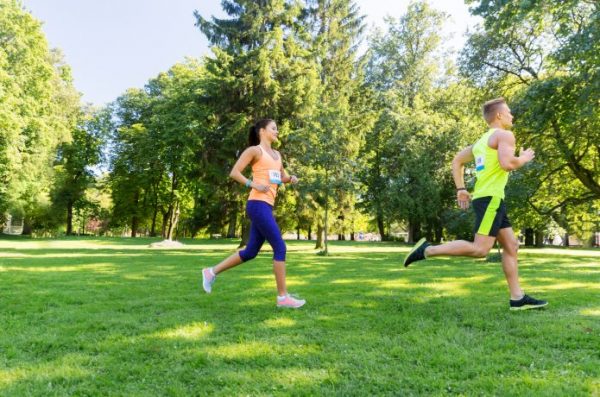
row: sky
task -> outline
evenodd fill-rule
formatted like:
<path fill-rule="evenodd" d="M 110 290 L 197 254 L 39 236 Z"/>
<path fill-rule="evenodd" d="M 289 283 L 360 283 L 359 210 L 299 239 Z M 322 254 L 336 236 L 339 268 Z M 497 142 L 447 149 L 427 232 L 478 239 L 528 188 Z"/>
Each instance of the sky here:
<path fill-rule="evenodd" d="M 213 16 L 226 17 L 218 0 L 22 0 L 24 7 L 43 23 L 42 27 L 51 47 L 61 49 L 67 63 L 71 66 L 76 89 L 82 93 L 83 102 L 101 105 L 112 101 L 131 87 L 141 88 L 150 79 L 188 57 L 198 57 L 211 54 L 206 38 L 195 25 L 194 9 L 207 19 Z M 473 27 L 478 20 L 469 15 L 468 9 L 462 0 L 429 0 L 432 7 L 450 14 L 450 20 L 443 32 L 454 37 L 445 44 L 457 50 L 464 44 L 464 34 L 468 27 Z M 390 15 L 397 18 L 405 13 L 409 0 L 355 0 L 361 11 L 365 15 L 368 27 L 384 26 L 384 15 Z"/>

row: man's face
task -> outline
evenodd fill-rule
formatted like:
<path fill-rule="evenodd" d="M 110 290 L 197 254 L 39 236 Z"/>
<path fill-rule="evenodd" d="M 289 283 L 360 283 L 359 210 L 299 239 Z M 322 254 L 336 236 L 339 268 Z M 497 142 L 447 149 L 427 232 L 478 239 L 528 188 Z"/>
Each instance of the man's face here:
<path fill-rule="evenodd" d="M 503 128 L 507 129 L 512 127 L 513 125 L 512 120 L 513 122 L 513 116 L 507 104 L 502 104 L 499 109 L 497 116 L 501 123 L 503 127 Z"/>

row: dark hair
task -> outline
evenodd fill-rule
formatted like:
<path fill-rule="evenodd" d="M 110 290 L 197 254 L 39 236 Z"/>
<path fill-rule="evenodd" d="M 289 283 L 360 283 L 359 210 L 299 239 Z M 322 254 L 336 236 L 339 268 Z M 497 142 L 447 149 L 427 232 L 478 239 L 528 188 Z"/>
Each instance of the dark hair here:
<path fill-rule="evenodd" d="M 494 118 L 498 109 L 499 106 L 503 104 L 507 104 L 504 98 L 501 97 L 485 102 L 482 108 L 483 114 L 483 116 L 486 121 L 487 122 L 491 122 Z"/>
<path fill-rule="evenodd" d="M 274 122 L 274 120 L 270 119 L 262 119 L 258 121 L 257 121 L 254 125 L 250 127 L 249 136 L 249 146 L 255 146 L 260 144 L 260 129 L 265 128 L 272 122 Z"/>

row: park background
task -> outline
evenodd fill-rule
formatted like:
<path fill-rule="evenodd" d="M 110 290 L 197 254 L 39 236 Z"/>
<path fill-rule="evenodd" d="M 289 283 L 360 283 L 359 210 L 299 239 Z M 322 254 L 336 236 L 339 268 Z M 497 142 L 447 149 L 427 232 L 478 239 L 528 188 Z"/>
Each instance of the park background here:
<path fill-rule="evenodd" d="M 456 209 L 450 162 L 457 150 L 472 143 L 486 128 L 480 115 L 481 104 L 488 99 L 504 95 L 513 110 L 518 145 L 536 149 L 536 161 L 513 174 L 506 193 L 512 221 L 527 245 L 569 241 L 572 235 L 580 245 L 597 245 L 600 222 L 599 141 L 598 10 L 596 2 L 466 2 L 478 22 L 468 32 L 462 48 L 453 48 L 459 41 L 443 36 L 449 15 L 424 2 L 411 2 L 402 15 L 390 16 L 369 31 L 358 4 L 348 1 L 226 2 L 216 18 L 189 10 L 190 20 L 212 45 L 210 55 L 182 60 L 147 81 L 143 87 L 130 87 L 105 105 L 90 106 L 74 88 L 71 69 L 58 49 L 50 49 L 39 22 L 17 1 L 3 1 L 3 17 L 0 200 L 0 215 L 6 231 L 41 236 L 78 234 L 184 237 L 219 235 L 230 237 L 246 236 L 248 227 L 243 208 L 248 191 L 226 177 L 237 156 L 246 147 L 248 126 L 259 117 L 276 119 L 281 130 L 279 147 L 289 172 L 300 175 L 301 183 L 281 193 L 275 210 L 282 230 L 322 241 L 325 227 L 329 235 L 352 239 L 358 232 L 375 233 L 383 240 L 398 238 L 411 242 L 424 235 L 431 241 L 471 236 L 471 216 Z M 467 169 L 467 186 L 473 187 L 473 169 Z M 200 33 L 187 39 L 200 41 Z M 156 26 L 158 32 L 169 26 Z"/>
<path fill-rule="evenodd" d="M 471 13 L 452 22 L 444 2 L 409 1 L 373 26 L 362 10 L 385 14 L 385 2 L 337 0 L 281 0 L 202 2 L 189 5 L 185 19 L 167 19 L 169 7 L 181 9 L 186 2 L 102 2 L 105 8 L 85 9 L 94 2 L 0 0 L 0 222 L 5 233 L 0 235 L 0 395 L 94 395 L 540 395 L 597 396 L 600 392 L 600 289 L 598 239 L 600 227 L 600 12 L 598 1 L 456 1 L 449 7 Z M 411 242 L 423 236 L 433 241 L 472 237 L 472 213 L 457 210 L 449 163 L 457 150 L 472 143 L 486 128 L 480 114 L 483 101 L 504 95 L 514 113 L 517 145 L 536 149 L 536 161 L 511 174 L 506 196 L 510 217 L 525 246 L 520 252 L 520 275 L 526 292 L 550 302 L 546 311 L 509 313 L 507 288 L 496 256 L 478 260 L 437 258 L 403 269 L 401 264 Z M 301 177 L 301 183 L 281 190 L 274 210 L 288 244 L 288 286 L 309 301 L 300 311 L 277 311 L 269 247 L 251 263 L 220 276 L 210 296 L 200 290 L 200 269 L 218 262 L 244 243 L 249 226 L 243 210 L 248 191 L 226 177 L 245 144 L 250 124 L 261 116 L 276 119 L 280 129 L 279 145 L 287 170 Z M 49 44 L 37 10 L 43 5 L 68 21 L 78 21 L 80 32 L 69 33 L 92 53 L 110 61 L 96 64 L 98 92 L 78 83 L 79 61 L 71 67 L 59 41 Z M 174 43 L 160 39 L 186 25 L 190 57 L 172 60 Z M 153 73 L 140 66 L 134 80 L 127 72 L 131 58 L 164 60 L 164 67 Z M 161 5 L 167 23 L 153 23 L 153 34 L 134 30 L 152 19 L 148 9 Z M 183 247 L 155 249 L 148 245 L 170 238 L 183 242 Z M 130 33 L 118 35 L 115 23 L 130 20 Z M 127 75 L 123 88 L 113 95 L 108 86 Z M 473 169 L 467 169 L 468 188 L 473 186 Z M 98 36 L 109 42 L 108 48 L 96 44 Z M 384 241 L 357 241 L 361 235 Z M 584 247 L 547 247 L 551 243 Z"/>

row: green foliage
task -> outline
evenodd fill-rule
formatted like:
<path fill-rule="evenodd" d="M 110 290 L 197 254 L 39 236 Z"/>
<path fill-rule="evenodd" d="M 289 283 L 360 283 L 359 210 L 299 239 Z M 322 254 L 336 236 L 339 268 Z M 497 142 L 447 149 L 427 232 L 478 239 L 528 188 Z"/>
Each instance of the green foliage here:
<path fill-rule="evenodd" d="M 600 108 L 600 60 L 599 56 L 600 14 L 598 2 L 576 1 L 514 1 L 500 2 L 472 1 L 474 14 L 484 17 L 484 26 L 469 38 L 469 42 L 463 53 L 463 71 L 481 84 L 492 84 L 512 100 L 517 122 L 516 131 L 523 146 L 532 146 L 536 151 L 536 163 L 521 171 L 520 180 L 524 186 L 512 188 L 521 191 L 520 200 L 515 200 L 519 223 L 546 228 L 552 219 L 568 230 L 570 221 L 563 213 L 577 213 L 579 217 L 589 212 L 590 205 L 600 199 L 600 165 L 597 160 L 600 155 Z"/>
<path fill-rule="evenodd" d="M 198 213 L 193 210 L 193 196 L 197 205 L 202 203 L 200 195 L 218 195 L 219 191 L 210 187 L 209 179 L 218 175 L 221 181 L 226 167 L 215 170 L 215 164 L 208 165 L 215 157 L 224 156 L 210 128 L 215 126 L 213 116 L 203 102 L 206 96 L 204 75 L 205 71 L 204 65 L 196 61 L 190 60 L 185 63 L 179 64 L 149 82 L 143 90 L 130 90 L 112 105 L 113 125 L 110 185 L 114 204 L 113 226 L 128 225 L 134 236 L 139 229 L 145 229 L 152 235 L 157 234 L 157 228 L 161 225 L 163 238 L 170 237 L 181 213 L 198 220 Z M 197 224 L 188 222 L 184 226 L 193 234 L 198 228 Z"/>
<path fill-rule="evenodd" d="M 68 140 L 77 115 L 79 98 L 72 87 L 69 67 L 63 64 L 61 54 L 57 51 L 50 51 L 39 22 L 23 9 L 20 2 L 15 0 L 5 0 L 0 3 L 0 106 L 0 214 L 10 211 L 23 212 L 26 216 L 26 232 L 30 231 L 29 213 L 34 210 L 37 204 L 47 201 L 48 189 L 52 176 L 51 167 L 56 148 L 60 143 Z"/>
<path fill-rule="evenodd" d="M 80 115 L 80 121 L 71 134 L 71 140 L 60 145 L 58 149 L 55 165 L 55 180 L 51 195 L 53 203 L 53 210 L 66 214 L 66 235 L 73 234 L 73 211 L 93 207 L 94 203 L 87 201 L 86 192 L 95 182 L 96 177 L 92 169 L 101 162 L 101 154 L 102 144 L 106 141 L 110 124 L 109 120 L 110 114 L 105 111 L 95 111 L 90 109 Z"/>
<path fill-rule="evenodd" d="M 298 155 L 303 161 L 305 167 L 312 169 L 304 172 L 312 178 L 306 180 L 306 189 L 310 190 L 312 198 L 323 211 L 323 217 L 317 216 L 318 249 L 320 248 L 321 228 L 324 236 L 324 253 L 328 254 L 327 241 L 331 219 L 339 219 L 338 232 L 344 233 L 346 215 L 350 223 L 355 213 L 354 209 L 358 185 L 355 174 L 362 164 L 358 154 L 366 132 L 369 127 L 369 119 L 365 117 L 368 111 L 361 95 L 361 73 L 358 61 L 357 50 L 364 28 L 362 16 L 354 2 L 346 0 L 326 1 L 307 1 L 308 6 L 305 17 L 306 24 L 310 27 L 310 44 L 318 73 L 320 86 L 318 101 L 320 105 L 314 113 L 312 118 L 303 122 L 307 128 L 297 131 L 303 136 L 296 138 L 296 146 L 304 149 Z"/>
<path fill-rule="evenodd" d="M 464 82 L 448 74 L 442 79 L 442 71 L 439 26 L 446 19 L 445 15 L 433 9 L 426 2 L 416 2 L 411 4 L 406 15 L 398 20 L 387 18 L 387 32 L 376 31 L 371 40 L 366 69 L 367 86 L 374 94 L 373 111 L 378 117 L 372 131 L 367 137 L 363 151 L 367 165 L 361 177 L 367 188 L 362 205 L 376 216 L 380 234 L 385 236 L 385 218 L 404 221 L 407 225 L 411 241 L 424 232 L 429 239 L 441 240 L 443 226 L 440 222 L 446 209 L 453 206 L 454 190 L 449 167 L 453 155 L 472 138 L 477 130 L 483 128 L 472 113 L 464 110 L 476 107 L 468 98 L 474 98 L 474 89 Z"/>
<path fill-rule="evenodd" d="M 202 188 L 196 190 L 195 198 L 196 204 L 195 215 L 197 227 L 209 227 L 215 229 L 239 214 L 247 192 L 226 177 L 237 157 L 247 145 L 248 127 L 260 118 L 272 118 L 279 124 L 281 145 L 280 149 L 285 161 L 294 155 L 290 142 L 295 131 L 307 123 L 316 106 L 317 75 L 309 50 L 305 44 L 300 19 L 302 9 L 297 2 L 277 1 L 231 1 L 223 3 L 225 10 L 231 18 L 207 20 L 197 13 L 198 26 L 213 44 L 214 57 L 206 58 L 206 93 L 202 103 L 211 113 L 211 126 L 203 149 Z M 291 159 L 291 168 L 302 178 L 296 163 Z"/>
<path fill-rule="evenodd" d="M 280 191 L 275 212 L 283 231 L 317 234 L 319 248 L 328 235 L 377 230 L 384 239 L 408 231 L 410 241 L 422 235 L 436 242 L 453 236 L 470 237 L 469 215 L 455 211 L 455 194 L 449 162 L 457 151 L 473 142 L 485 128 L 478 111 L 482 101 L 504 94 L 515 114 L 518 145 L 534 147 L 537 161 L 512 175 L 507 198 L 514 226 L 543 237 L 559 227 L 587 242 L 598 225 L 600 130 L 600 14 L 596 1 L 468 1 L 474 14 L 483 17 L 483 25 L 472 32 L 456 68 L 439 32 L 448 17 L 425 1 L 411 1 L 405 16 L 386 18 L 386 27 L 372 32 L 365 55 L 359 51 L 365 31 L 364 18 L 352 0 L 230 0 L 221 2 L 228 17 L 207 19 L 196 12 L 196 25 L 212 44 L 212 55 L 199 60 L 187 59 L 152 79 L 141 89 L 129 89 L 99 115 L 86 120 L 71 82 L 70 70 L 57 50 L 49 50 L 39 24 L 16 0 L 0 2 L 0 220 L 8 213 L 26 218 L 26 231 L 59 231 L 66 213 L 67 234 L 84 228 L 88 218 L 102 216 L 102 229 L 163 236 L 217 234 L 233 237 L 248 231 L 243 208 L 248 191 L 226 176 L 246 144 L 248 127 L 258 118 L 274 118 L 280 127 L 279 144 L 288 173 L 300 176 L 300 184 Z M 111 172 L 101 177 L 93 172 L 107 167 Z M 472 184 L 472 170 L 467 169 L 467 184 Z"/>

